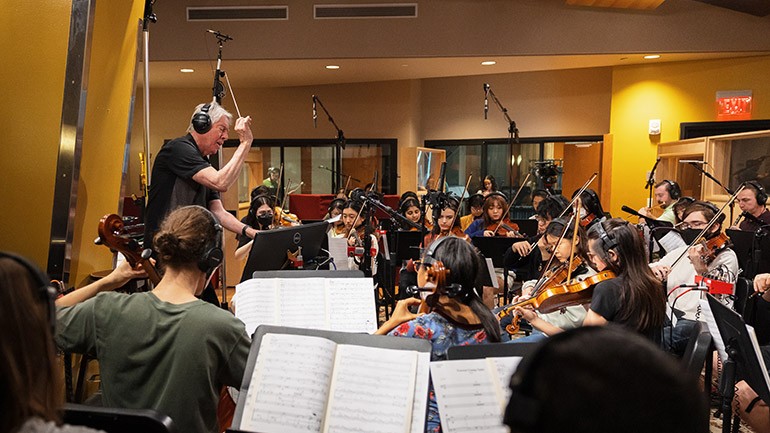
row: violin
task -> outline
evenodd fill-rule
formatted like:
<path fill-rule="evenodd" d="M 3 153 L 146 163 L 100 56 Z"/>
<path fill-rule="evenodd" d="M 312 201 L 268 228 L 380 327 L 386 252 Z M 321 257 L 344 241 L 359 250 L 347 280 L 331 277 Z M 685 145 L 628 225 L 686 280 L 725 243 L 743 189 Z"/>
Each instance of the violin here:
<path fill-rule="evenodd" d="M 98 227 L 98 237 L 94 242 L 99 245 L 104 245 L 115 251 L 122 253 L 130 264 L 135 268 L 140 264 L 146 272 L 150 281 L 155 285 L 159 283 L 161 278 L 149 259 L 152 251 L 148 249 L 142 250 L 136 240 L 128 236 L 126 227 L 121 216 L 114 214 L 108 214 L 101 218 Z"/>
<path fill-rule="evenodd" d="M 598 283 L 617 277 L 612 271 L 606 270 L 580 281 L 556 285 L 542 290 L 534 296 L 528 299 L 513 304 L 498 312 L 498 318 L 502 318 L 512 314 L 517 307 L 531 306 L 541 313 L 545 314 L 557 311 L 568 306 L 579 305 L 590 303 L 593 293 L 594 286 Z M 512 319 L 512 323 L 506 327 L 506 331 L 514 335 L 519 329 L 520 316 L 513 314 Z"/>
<path fill-rule="evenodd" d="M 731 241 L 729 237 L 724 233 L 722 232 L 717 235 L 709 239 L 702 238 L 696 241 L 696 245 L 699 244 L 703 246 L 703 253 L 701 256 L 701 260 L 708 265 L 715 259 L 718 254 L 730 247 Z"/>
<path fill-rule="evenodd" d="M 296 215 L 285 211 L 277 207 L 276 206 L 274 216 L 274 225 L 277 226 L 285 226 L 283 227 L 301 225 L 301 223 Z"/>
<path fill-rule="evenodd" d="M 486 226 L 485 230 L 494 232 L 495 236 L 508 236 L 508 232 L 513 232 L 515 237 L 523 237 L 519 231 L 519 227 L 516 223 L 512 223 L 508 218 L 505 218 L 500 221 L 494 222 Z"/>
<path fill-rule="evenodd" d="M 584 228 L 588 227 L 597 217 L 593 213 L 589 213 L 580 220 L 580 226 Z"/>

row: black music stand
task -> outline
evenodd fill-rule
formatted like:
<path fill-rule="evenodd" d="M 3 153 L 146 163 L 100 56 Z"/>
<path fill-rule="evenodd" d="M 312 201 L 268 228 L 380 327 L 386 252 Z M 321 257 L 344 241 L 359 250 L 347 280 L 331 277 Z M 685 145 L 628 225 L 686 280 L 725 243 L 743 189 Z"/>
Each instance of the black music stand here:
<path fill-rule="evenodd" d="M 447 360 L 473 359 L 501 357 L 526 357 L 534 353 L 544 342 L 531 342 L 529 343 L 495 343 L 475 345 L 455 346 L 449 348 L 447 354 Z"/>
<path fill-rule="evenodd" d="M 131 433 L 140 431 L 150 433 L 174 433 L 178 431 L 173 421 L 169 416 L 161 414 L 154 410 L 145 409 L 108 408 L 66 403 L 63 408 L 63 421 L 68 424 L 93 428 L 111 433 Z"/>
<path fill-rule="evenodd" d="M 420 246 L 423 240 L 422 232 L 418 231 L 399 231 L 401 230 L 395 232 L 395 247 L 394 249 L 396 254 L 395 258 L 397 264 L 401 261 L 410 259 L 419 260 L 421 251 Z"/>
<path fill-rule="evenodd" d="M 514 219 L 510 221 L 515 224 L 519 226 L 519 232 L 523 235 L 528 237 L 537 235 L 538 227 L 538 221 L 535 219 Z"/>
<path fill-rule="evenodd" d="M 770 272 L 770 240 L 765 230 L 761 229 L 758 232 L 729 229 L 725 231 L 733 244 L 732 248 L 738 259 L 740 268 L 744 270 L 743 276 L 750 279 L 760 273 Z"/>
<path fill-rule="evenodd" d="M 329 223 L 322 222 L 259 232 L 255 238 L 240 280 L 242 282 L 250 279 L 255 271 L 266 271 L 283 269 L 288 261 L 286 251 L 295 251 L 302 246 L 302 255 L 305 262 L 315 258 L 321 250 L 321 246 L 326 239 L 326 234 Z"/>
<path fill-rule="evenodd" d="M 733 311 L 709 294 L 707 298 L 728 357 L 724 362 L 722 379 L 719 385 L 722 401 L 721 409 L 723 420 L 723 433 L 731 432 L 732 404 L 735 392 L 735 384 L 738 377 L 743 378 L 765 403 L 770 403 L 770 388 L 768 384 L 767 372 L 761 354 L 755 350 L 748 329 L 740 315 Z M 734 431 L 738 430 L 739 420 L 737 418 Z"/>
<path fill-rule="evenodd" d="M 523 238 L 497 237 L 475 237 L 471 239 L 473 244 L 481 252 L 484 257 L 492 259 L 493 265 L 498 268 L 503 268 L 503 300 L 507 305 L 508 299 L 508 269 L 505 265 L 504 257 L 506 252 L 511 249 L 513 243 L 524 240 Z"/>

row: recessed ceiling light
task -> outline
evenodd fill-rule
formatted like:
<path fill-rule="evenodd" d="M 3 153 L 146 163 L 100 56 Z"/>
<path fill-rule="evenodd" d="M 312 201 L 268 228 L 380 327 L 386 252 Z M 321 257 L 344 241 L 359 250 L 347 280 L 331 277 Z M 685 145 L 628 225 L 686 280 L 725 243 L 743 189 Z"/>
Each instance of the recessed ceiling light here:
<path fill-rule="evenodd" d="M 326 65 L 325 68 L 328 69 L 333 70 L 340 69 L 340 66 L 336 65 Z"/>
<path fill-rule="evenodd" d="M 661 57 L 660 55 L 647 55 L 642 58 L 650 60 L 653 59 L 657 59 Z"/>
<path fill-rule="evenodd" d="M 194 69 L 188 68 L 183 68 L 179 70 L 181 71 L 179 72 L 184 73 L 193 73 L 194 71 Z"/>
<path fill-rule="evenodd" d="M 496 63 L 496 61 L 485 61 L 481 62 L 481 65 L 487 66 L 491 65 L 495 65 Z"/>

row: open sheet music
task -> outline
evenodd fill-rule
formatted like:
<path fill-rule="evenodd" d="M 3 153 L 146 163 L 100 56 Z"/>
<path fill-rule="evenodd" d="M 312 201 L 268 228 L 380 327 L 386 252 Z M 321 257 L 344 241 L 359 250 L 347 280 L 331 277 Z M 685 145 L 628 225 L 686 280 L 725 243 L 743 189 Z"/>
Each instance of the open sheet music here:
<path fill-rule="evenodd" d="M 496 357 L 490 358 L 431 362 L 430 368 L 443 431 L 447 433 L 478 432 L 508 432 L 507 428 L 502 424 L 503 416 L 510 395 L 509 382 L 521 359 L 520 357 Z"/>
<path fill-rule="evenodd" d="M 237 299 L 235 306 L 235 315 L 245 323 L 247 334 L 252 335 L 257 326 L 264 324 L 304 328 L 372 333 L 377 329 L 375 302 L 372 278 L 272 278 L 268 279 L 251 279 L 236 285 Z"/>
<path fill-rule="evenodd" d="M 352 344 L 340 344 L 320 336 L 277 333 L 266 333 L 261 337 L 253 371 L 247 370 L 244 380 L 250 375 L 248 386 L 239 399 L 235 427 L 249 432 L 355 432 L 359 433 L 390 432 L 408 433 L 423 431 L 428 387 L 429 349 L 423 352 Z M 381 338 L 372 336 L 354 336 L 358 338 Z"/>

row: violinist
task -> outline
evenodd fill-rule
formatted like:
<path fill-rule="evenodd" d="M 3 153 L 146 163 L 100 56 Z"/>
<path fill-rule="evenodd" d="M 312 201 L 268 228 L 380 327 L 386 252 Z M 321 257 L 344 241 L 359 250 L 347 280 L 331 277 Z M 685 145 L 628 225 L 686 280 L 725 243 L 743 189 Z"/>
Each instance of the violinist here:
<path fill-rule="evenodd" d="M 555 255 L 551 272 L 545 273 L 541 279 L 525 281 L 522 286 L 521 296 L 514 297 L 513 302 L 514 303 L 530 298 L 535 288 L 540 284 L 554 285 L 568 284 L 574 281 L 582 281 L 586 278 L 597 274 L 589 265 L 584 229 L 578 225 L 576 239 L 572 242 L 575 235 L 575 225 L 572 219 L 559 218 L 550 222 L 546 229 L 545 233 L 538 242 L 538 247 L 546 256 Z M 575 328 L 581 326 L 587 311 L 582 305 L 573 305 L 552 313 L 543 314 L 537 313 L 541 319 L 562 329 Z M 571 272 L 570 281 L 562 280 L 554 280 L 546 277 L 558 273 L 566 276 L 566 270 L 572 256 L 574 270 Z M 530 336 L 511 340 L 517 342 L 531 342 L 543 339 L 547 336 L 542 332 L 535 330 Z M 501 326 L 504 330 L 506 325 L 510 322 L 510 314 L 501 319 Z"/>
<path fill-rule="evenodd" d="M 481 344 L 500 341 L 500 330 L 497 321 L 490 311 L 482 302 L 480 291 L 475 283 L 479 274 L 484 268 L 483 261 L 470 244 L 453 237 L 442 237 L 434 242 L 425 252 L 421 261 L 416 263 L 418 288 L 423 299 L 421 309 L 424 313 L 414 314 L 409 311 L 409 307 L 421 304 L 420 299 L 411 298 L 398 301 L 392 316 L 374 333 L 409 338 L 418 338 L 431 341 L 431 361 L 446 360 L 448 349 L 453 346 Z M 425 432 L 440 431 L 440 419 L 433 386 L 431 381 Z"/>
<path fill-rule="evenodd" d="M 369 209 L 365 208 L 361 202 L 356 200 L 347 200 L 343 206 L 342 217 L 343 224 L 349 247 L 360 248 L 364 246 L 364 241 L 367 230 L 367 218 Z M 371 251 L 368 253 L 371 257 L 371 265 L 372 273 L 376 275 L 376 257 L 379 251 L 379 247 L 377 238 L 374 234 L 370 234 L 371 244 Z M 349 256 L 348 265 L 349 269 L 358 269 L 361 263 L 364 253 L 358 254 L 357 252 Z"/>
<path fill-rule="evenodd" d="M 423 247 L 427 248 L 437 239 L 449 236 L 459 237 L 470 243 L 470 239 L 460 228 L 457 213 L 459 206 L 459 200 L 453 196 L 445 195 L 445 199 L 439 202 L 439 207 L 434 209 L 434 215 L 438 213 L 435 223 L 431 232 L 426 235 L 423 241 Z"/>
<path fill-rule="evenodd" d="M 258 195 L 251 201 L 248 214 L 240 221 L 259 231 L 271 230 L 276 228 L 273 210 L 274 208 L 273 197 L 268 195 Z M 247 236 L 237 235 L 238 245 L 234 255 L 237 260 L 245 260 L 248 256 L 251 250 L 253 243 L 253 239 Z"/>
<path fill-rule="evenodd" d="M 594 224 L 587 232 L 588 244 L 588 256 L 597 272 L 608 270 L 613 272 L 617 277 L 602 281 L 595 285 L 590 306 L 582 326 L 603 325 L 609 322 L 618 323 L 647 337 L 655 343 L 659 345 L 665 314 L 665 301 L 659 282 L 652 273 L 647 263 L 641 238 L 636 230 L 626 221 L 617 218 Z M 534 327 L 550 336 L 563 330 L 543 320 L 531 308 L 517 308 L 516 311 Z"/>
<path fill-rule="evenodd" d="M 470 225 L 475 221 L 482 218 L 484 201 L 484 196 L 480 194 L 472 194 L 468 199 L 468 205 L 470 213 L 467 215 L 460 217 L 460 226 L 463 231 L 467 230 Z"/>
<path fill-rule="evenodd" d="M 477 194 L 481 194 L 485 197 L 492 193 L 498 192 L 498 186 L 495 178 L 491 175 L 488 175 L 483 178 L 480 189 L 477 192 Z"/>
<path fill-rule="evenodd" d="M 346 200 L 340 198 L 336 198 L 330 202 L 327 211 L 327 213 L 324 217 L 325 220 L 331 219 L 340 216 L 340 218 L 334 223 L 332 223 L 327 233 L 330 238 L 343 238 L 347 236 L 348 230 L 345 229 L 345 225 L 341 217 Z"/>
<path fill-rule="evenodd" d="M 674 326 L 673 330 L 667 330 L 664 334 L 669 349 L 676 353 L 683 353 L 692 328 L 697 320 L 704 320 L 700 315 L 699 300 L 705 297 L 702 291 L 694 291 L 689 288 L 676 288 L 683 284 L 694 284 L 696 275 L 730 283 L 735 283 L 739 270 L 739 266 L 736 254 L 730 248 L 729 240 L 722 232 L 723 213 L 704 236 L 704 241 L 692 246 L 686 245 L 671 251 L 659 261 L 649 265 L 655 276 L 661 281 L 666 281 L 667 311 L 670 315 L 673 310 L 674 320 L 669 320 Z M 720 210 L 710 202 L 697 201 L 686 208 L 682 227 L 702 230 Z M 732 296 L 717 296 L 730 307 L 732 304 Z M 682 254 L 687 254 L 684 258 L 678 260 Z"/>
<path fill-rule="evenodd" d="M 535 189 L 531 195 L 531 202 L 533 207 L 536 212 L 539 205 L 543 200 L 551 195 L 548 190 L 542 189 Z"/>
<path fill-rule="evenodd" d="M 673 206 L 683 194 L 678 183 L 674 181 L 666 179 L 656 184 L 654 188 L 654 196 L 658 204 L 663 210 L 662 214 L 655 219 L 663 221 L 667 221 L 673 224 L 676 222 L 676 216 L 674 212 Z M 640 208 L 639 213 L 649 217 L 653 217 L 653 209 L 649 208 Z"/>
<path fill-rule="evenodd" d="M 740 208 L 743 219 L 737 227 L 730 228 L 737 228 L 743 231 L 750 231 L 755 232 L 765 226 L 770 225 L 770 210 L 767 209 L 766 204 L 768 196 L 763 186 L 757 181 L 752 180 L 743 183 L 744 189 L 738 193 L 736 200 Z"/>
<path fill-rule="evenodd" d="M 264 179 L 262 185 L 268 189 L 268 195 L 272 196 L 277 197 L 278 193 L 278 189 L 280 181 L 280 169 L 277 167 L 269 167 L 267 171 L 268 177 Z"/>
<path fill-rule="evenodd" d="M 508 208 L 508 204 L 504 194 L 497 192 L 493 192 L 486 196 L 482 210 L 482 218 L 475 221 L 464 232 L 471 237 L 478 237 L 482 236 L 489 237 L 494 236 L 521 237 L 518 225 L 510 222 L 505 213 Z"/>
<path fill-rule="evenodd" d="M 587 188 L 581 193 L 580 198 L 582 203 L 582 207 L 580 210 L 581 225 L 587 229 L 591 228 L 595 223 L 604 221 L 607 219 L 598 195 L 592 188 Z M 574 199 L 579 189 L 573 192 L 572 198 Z"/>
<path fill-rule="evenodd" d="M 405 193 L 402 197 L 399 206 L 398 212 L 407 219 L 415 223 L 419 223 L 422 217 L 422 213 L 420 208 L 420 204 L 415 193 L 413 197 Z"/>

